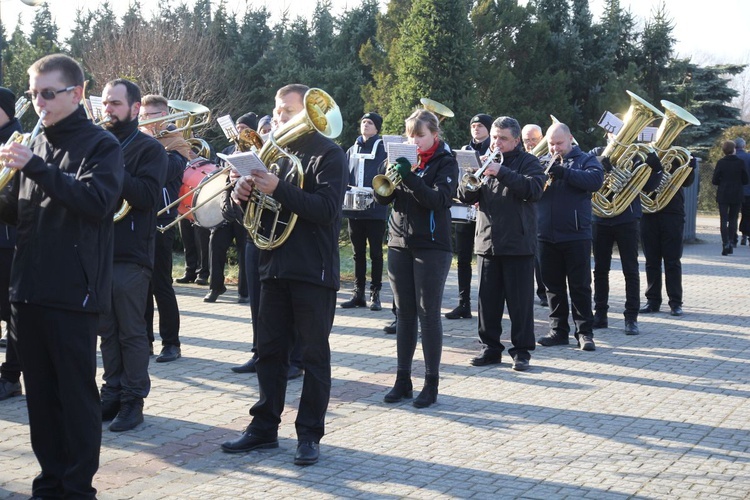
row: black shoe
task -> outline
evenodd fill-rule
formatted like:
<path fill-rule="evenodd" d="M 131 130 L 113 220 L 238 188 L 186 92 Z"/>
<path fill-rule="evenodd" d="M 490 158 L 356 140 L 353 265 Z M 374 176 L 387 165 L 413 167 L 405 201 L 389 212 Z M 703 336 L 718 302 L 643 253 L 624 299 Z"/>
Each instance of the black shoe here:
<path fill-rule="evenodd" d="M 241 304 L 248 303 L 250 302 L 250 300 L 249 296 L 239 296 L 237 302 Z"/>
<path fill-rule="evenodd" d="M 167 345 L 162 348 L 160 355 L 156 358 L 156 362 L 169 362 L 174 361 L 181 357 L 181 351 L 180 347 L 173 345 Z"/>
<path fill-rule="evenodd" d="M 642 307 L 639 311 L 639 313 L 645 314 L 650 313 L 655 313 L 659 312 L 660 308 L 660 306 L 652 304 L 647 302 L 645 306 Z"/>
<path fill-rule="evenodd" d="M 407 370 L 397 370 L 397 377 L 394 386 L 384 397 L 384 402 L 389 403 L 393 403 L 398 402 L 404 399 L 411 399 L 413 396 L 413 389 L 410 372 Z"/>
<path fill-rule="evenodd" d="M 578 344 L 581 350 L 586 351 L 595 351 L 595 344 L 593 338 L 593 336 L 589 335 L 582 335 L 578 340 Z"/>
<path fill-rule="evenodd" d="M 6 348 L 8 344 L 8 342 L 7 337 L 3 337 L 1 338 L 0 339 L 0 348 Z"/>
<path fill-rule="evenodd" d="M 210 290 L 210 292 L 204 297 L 203 301 L 208 303 L 212 303 L 216 302 L 217 298 L 226 291 L 226 290 L 225 286 L 223 289 L 219 290 Z"/>
<path fill-rule="evenodd" d="M 514 359 L 512 366 L 512 369 L 516 371 L 527 371 L 530 369 L 530 365 L 529 360 L 523 359 Z"/>
<path fill-rule="evenodd" d="M 484 366 L 492 364 L 501 364 L 501 352 L 483 347 L 478 356 L 471 359 L 470 363 L 474 366 Z"/>
<path fill-rule="evenodd" d="M 294 464 L 303 466 L 315 464 L 319 458 L 319 444 L 312 441 L 299 441 L 297 447 L 294 459 Z"/>
<path fill-rule="evenodd" d="M 255 365 L 257 361 L 257 357 L 253 356 L 252 358 L 242 365 L 233 367 L 230 369 L 235 373 L 256 373 L 256 367 Z"/>
<path fill-rule="evenodd" d="M 209 283 L 208 278 L 199 278 L 195 280 L 195 284 L 203 286 L 207 286 Z"/>
<path fill-rule="evenodd" d="M 468 302 L 461 301 L 458 306 L 444 316 L 448 319 L 468 319 L 472 318 L 472 315 L 470 303 Z"/>
<path fill-rule="evenodd" d="M 149 343 L 149 356 L 153 356 L 154 354 L 153 343 L 151 340 Z M 154 334 L 150 335 L 153 336 L 153 335 Z"/>
<path fill-rule="evenodd" d="M 412 405 L 417 408 L 425 408 L 430 406 L 436 402 L 438 393 L 438 375 L 425 375 L 425 384 L 421 392 L 413 401 Z"/>
<path fill-rule="evenodd" d="M 116 417 L 119 412 L 120 408 L 120 403 L 119 399 L 110 399 L 101 401 L 102 421 L 103 422 L 111 421 Z"/>
<path fill-rule="evenodd" d="M 671 310 L 670 314 L 673 316 L 681 316 L 683 315 L 683 311 L 681 307 L 679 306 L 674 306 L 676 307 L 672 307 Z"/>
<path fill-rule="evenodd" d="M 341 304 L 341 307 L 346 309 L 350 308 L 361 307 L 366 307 L 366 302 L 364 296 L 364 289 L 355 289 L 350 300 L 346 301 Z"/>
<path fill-rule="evenodd" d="M 397 320 L 394 320 L 392 323 L 384 327 L 383 330 L 386 334 L 396 334 L 397 330 Z"/>
<path fill-rule="evenodd" d="M 143 412 L 143 399 L 139 398 L 121 402 L 119 412 L 110 425 L 109 430 L 113 432 L 121 432 L 131 430 L 133 429 L 144 421 Z"/>
<path fill-rule="evenodd" d="M 290 365 L 287 375 L 287 380 L 290 380 L 298 378 L 302 376 L 304 372 L 302 368 L 294 365 Z"/>
<path fill-rule="evenodd" d="M 372 289 L 370 296 L 370 311 L 378 311 L 382 310 L 379 294 L 381 289 Z"/>
<path fill-rule="evenodd" d="M 0 378 L 0 401 L 13 397 L 22 395 L 22 390 L 21 386 L 20 381 L 12 382 L 4 378 Z"/>
<path fill-rule="evenodd" d="M 248 452 L 253 450 L 278 448 L 279 444 L 277 438 L 262 438 L 254 435 L 247 431 L 238 438 L 234 440 L 224 442 L 221 446 L 222 451 L 229 453 L 241 453 Z"/>
<path fill-rule="evenodd" d="M 728 255 L 732 253 L 732 249 L 731 245 L 724 245 L 722 249 L 721 255 L 724 256 Z"/>
<path fill-rule="evenodd" d="M 608 329 L 608 319 L 606 313 L 595 313 L 592 328 L 595 329 Z"/>
<path fill-rule="evenodd" d="M 744 246 L 747 245 L 748 241 L 748 237 L 744 235 L 743 235 L 741 239 L 740 245 Z"/>
<path fill-rule="evenodd" d="M 633 320 L 625 320 L 625 325 L 624 330 L 626 335 L 638 335 L 639 333 L 639 328 L 637 322 Z"/>
<path fill-rule="evenodd" d="M 569 345 L 569 337 L 562 337 L 552 334 L 550 334 L 541 338 L 537 342 L 539 345 L 546 346 Z"/>
<path fill-rule="evenodd" d="M 185 284 L 191 283 L 195 282 L 197 277 L 196 275 L 184 274 L 182 277 L 174 279 L 176 283 Z"/>
<path fill-rule="evenodd" d="M 541 298 L 540 296 L 540 306 L 544 307 L 548 307 L 549 306 L 548 302 L 546 298 Z"/>

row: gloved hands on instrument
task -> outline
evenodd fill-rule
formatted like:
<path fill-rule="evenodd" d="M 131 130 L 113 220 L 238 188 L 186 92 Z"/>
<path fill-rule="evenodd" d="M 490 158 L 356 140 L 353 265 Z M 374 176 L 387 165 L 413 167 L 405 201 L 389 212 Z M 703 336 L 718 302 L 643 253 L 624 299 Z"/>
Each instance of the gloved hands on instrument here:
<path fill-rule="evenodd" d="M 660 160 L 655 152 L 651 150 L 646 157 L 645 162 L 651 169 L 657 171 L 662 170 L 662 165 Z"/>
<path fill-rule="evenodd" d="M 564 179 L 565 175 L 567 169 L 561 165 L 553 165 L 549 170 L 549 174 L 552 178 L 556 180 L 560 180 Z"/>

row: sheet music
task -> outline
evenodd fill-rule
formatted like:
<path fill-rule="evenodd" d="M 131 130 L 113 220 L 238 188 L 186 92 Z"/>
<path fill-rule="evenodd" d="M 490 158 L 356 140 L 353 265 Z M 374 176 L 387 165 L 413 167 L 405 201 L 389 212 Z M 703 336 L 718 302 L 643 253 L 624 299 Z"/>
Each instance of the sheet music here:
<path fill-rule="evenodd" d="M 622 127 L 624 123 L 620 118 L 608 111 L 605 111 L 598 123 L 598 126 L 602 127 L 606 131 L 615 135 L 619 132 Z"/>
<path fill-rule="evenodd" d="M 237 129 L 233 120 L 230 115 L 225 115 L 217 118 L 217 122 L 221 128 L 226 137 L 231 140 L 239 136 L 239 133 Z"/>
<path fill-rule="evenodd" d="M 90 103 L 95 120 L 101 120 L 103 117 L 103 110 L 102 97 L 98 96 L 91 95 L 89 98 Z"/>
<path fill-rule="evenodd" d="M 649 143 L 654 141 L 658 127 L 645 127 L 639 134 L 637 140 L 638 142 Z"/>
<path fill-rule="evenodd" d="M 412 166 L 417 165 L 418 161 L 417 154 L 417 147 L 415 144 L 397 143 L 387 143 L 388 159 L 388 163 L 391 164 L 395 163 L 397 158 L 404 157 L 410 162 Z"/>
<path fill-rule="evenodd" d="M 479 158 L 477 152 L 474 150 L 457 150 L 453 152 L 455 152 L 458 165 L 460 170 L 469 170 L 473 172 L 476 171 L 480 168 Z"/>
<path fill-rule="evenodd" d="M 387 151 L 388 145 L 388 144 L 393 143 L 401 143 L 405 142 L 405 137 L 401 135 L 382 135 L 381 138 L 383 142 L 386 149 Z"/>
<path fill-rule="evenodd" d="M 217 156 L 232 166 L 242 176 L 246 176 L 251 175 L 252 172 L 257 171 L 267 172 L 268 170 L 255 152 L 249 151 L 228 155 L 217 152 Z"/>

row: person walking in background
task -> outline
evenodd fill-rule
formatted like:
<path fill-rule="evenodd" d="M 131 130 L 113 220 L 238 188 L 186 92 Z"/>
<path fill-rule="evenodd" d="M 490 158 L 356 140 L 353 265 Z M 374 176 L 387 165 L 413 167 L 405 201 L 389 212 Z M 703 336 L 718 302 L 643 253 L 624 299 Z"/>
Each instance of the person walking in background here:
<path fill-rule="evenodd" d="M 748 175 L 744 161 L 735 154 L 735 142 L 726 140 L 722 145 L 722 152 L 726 155 L 717 162 L 712 179 L 712 184 L 717 186 L 716 200 L 719 208 L 721 234 L 722 238 L 722 255 L 728 255 L 733 253 L 733 240 L 736 236 L 737 230 L 737 218 L 744 198 L 743 187 L 748 184 Z"/>

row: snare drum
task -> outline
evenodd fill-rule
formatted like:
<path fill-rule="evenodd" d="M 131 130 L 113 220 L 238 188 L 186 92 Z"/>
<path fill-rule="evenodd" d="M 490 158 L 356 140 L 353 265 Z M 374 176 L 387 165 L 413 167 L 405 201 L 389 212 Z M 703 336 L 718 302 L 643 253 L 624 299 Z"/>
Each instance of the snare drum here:
<path fill-rule="evenodd" d="M 179 192 L 179 196 L 182 200 L 178 206 L 177 209 L 179 215 L 186 215 L 186 218 L 192 221 L 194 220 L 193 216 L 190 212 L 194 206 L 195 192 L 199 186 L 210 174 L 219 170 L 218 166 L 203 158 L 198 158 L 188 163 L 183 175 L 182 184 Z M 193 192 L 192 196 L 188 195 Z"/>
<path fill-rule="evenodd" d="M 454 223 L 468 223 L 476 221 L 476 207 L 473 205 L 452 205 L 450 209 L 452 221 Z"/>
<path fill-rule="evenodd" d="M 373 204 L 374 200 L 373 193 L 367 190 L 350 190 L 345 193 L 343 209 L 345 210 L 362 211 L 368 209 Z"/>
<path fill-rule="evenodd" d="M 221 208 L 223 198 L 222 194 L 227 187 L 227 182 L 229 175 L 229 171 L 222 172 L 217 170 L 209 174 L 199 185 L 199 189 L 193 197 L 193 215 L 195 223 L 200 226 L 207 229 L 211 229 L 220 225 L 224 220 Z"/>

